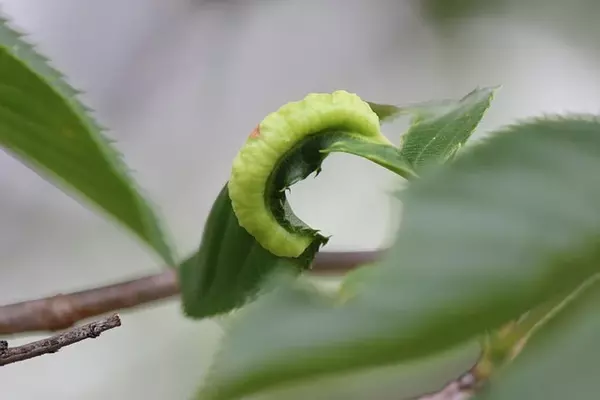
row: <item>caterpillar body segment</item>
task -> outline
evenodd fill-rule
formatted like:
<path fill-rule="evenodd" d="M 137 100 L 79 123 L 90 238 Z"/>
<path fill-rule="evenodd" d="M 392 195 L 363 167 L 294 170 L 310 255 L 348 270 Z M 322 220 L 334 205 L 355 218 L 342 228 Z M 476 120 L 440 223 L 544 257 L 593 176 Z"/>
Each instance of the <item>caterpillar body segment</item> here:
<path fill-rule="evenodd" d="M 354 94 L 343 91 L 328 93 L 310 94 L 300 101 L 288 103 L 266 117 L 252 132 L 234 160 L 228 185 L 233 208 L 240 224 L 265 248 L 277 256 L 286 257 L 299 257 L 316 239 L 317 231 L 312 230 L 295 217 L 287 205 L 283 191 L 291 184 L 304 178 L 319 168 L 326 154 L 315 156 L 313 151 L 310 161 L 304 160 L 303 147 L 325 146 L 329 139 L 342 133 L 373 143 L 392 144 L 381 132 L 379 119 L 367 103 Z M 292 157 L 309 166 L 287 172 L 290 163 L 284 166 L 286 159 Z M 288 174 L 285 179 L 281 179 L 282 174 Z M 286 171 L 279 170 L 286 167 Z"/>

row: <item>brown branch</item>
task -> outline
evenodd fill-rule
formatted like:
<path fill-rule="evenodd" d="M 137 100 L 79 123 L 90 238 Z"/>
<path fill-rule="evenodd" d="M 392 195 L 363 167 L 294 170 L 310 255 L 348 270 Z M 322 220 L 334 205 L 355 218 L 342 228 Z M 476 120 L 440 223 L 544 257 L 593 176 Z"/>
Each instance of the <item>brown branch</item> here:
<path fill-rule="evenodd" d="M 79 321 L 110 312 L 132 308 L 155 301 L 169 298 L 179 293 L 179 289 L 176 270 L 168 269 L 160 273 L 102 287 L 66 294 L 58 294 L 50 297 L 16 303 L 0 307 L 0 335 L 42 331 L 55 331 L 69 328 Z M 364 252 L 326 252 L 318 253 L 314 264 L 313 271 L 319 273 L 340 273 L 366 263 L 374 262 L 379 256 L 379 251 L 366 251 Z"/>
<path fill-rule="evenodd" d="M 112 329 L 121 325 L 121 321 L 118 315 L 114 314 L 108 318 L 77 327 L 70 330 L 54 336 L 20 346 L 9 348 L 7 341 L 0 341 L 0 366 L 22 361 L 46 354 L 56 353 L 62 348 L 89 338 L 96 338 L 103 332 Z"/>
<path fill-rule="evenodd" d="M 58 294 L 50 297 L 16 303 L 0 307 L 0 334 L 10 334 L 41 331 L 56 331 L 69 328 L 79 321 L 106 313 L 130 308 L 161 299 L 165 299 L 178 293 L 178 287 L 176 271 L 169 269 L 161 273 L 111 285 L 67 294 Z"/>

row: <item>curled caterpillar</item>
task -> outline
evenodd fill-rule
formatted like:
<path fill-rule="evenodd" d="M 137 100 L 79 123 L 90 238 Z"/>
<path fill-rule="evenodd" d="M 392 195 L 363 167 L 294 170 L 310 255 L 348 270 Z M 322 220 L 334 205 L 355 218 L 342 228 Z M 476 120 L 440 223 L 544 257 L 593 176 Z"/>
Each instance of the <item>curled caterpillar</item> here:
<path fill-rule="evenodd" d="M 266 249 L 277 256 L 286 257 L 299 257 L 314 241 L 316 232 L 301 224 L 295 224 L 289 220 L 295 218 L 283 196 L 279 194 L 292 183 L 304 178 L 319 167 L 326 155 L 320 155 L 318 147 L 326 145 L 328 139 L 342 134 L 377 144 L 392 144 L 381 132 L 379 118 L 366 102 L 356 95 L 342 90 L 331 93 L 310 94 L 300 101 L 288 103 L 266 117 L 252 132 L 234 160 L 228 187 L 233 208 L 239 223 Z M 288 159 L 294 158 L 301 163 L 306 163 L 306 159 L 312 157 L 314 168 L 297 171 Z M 283 167 L 288 177 L 281 179 Z"/>

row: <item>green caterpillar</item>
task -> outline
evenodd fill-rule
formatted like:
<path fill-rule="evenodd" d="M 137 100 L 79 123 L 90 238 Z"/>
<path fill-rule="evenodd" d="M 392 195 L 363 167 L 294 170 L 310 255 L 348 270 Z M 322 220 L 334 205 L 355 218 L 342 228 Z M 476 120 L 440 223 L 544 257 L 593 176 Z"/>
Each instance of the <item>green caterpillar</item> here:
<path fill-rule="evenodd" d="M 301 152 L 302 146 L 309 147 L 309 143 L 317 147 L 324 144 L 313 138 L 326 139 L 343 133 L 346 137 L 351 136 L 370 143 L 391 145 L 390 141 L 380 132 L 380 122 L 377 115 L 366 102 L 356 95 L 341 90 L 330 93 L 316 93 L 310 94 L 300 101 L 288 103 L 266 117 L 252 132 L 234 160 L 228 187 L 234 212 L 240 225 L 244 228 L 266 249 L 279 257 L 299 257 L 313 242 L 316 231 L 283 223 L 282 218 L 294 217 L 289 210 L 280 210 L 274 214 L 273 207 L 282 209 L 286 207 L 280 197 L 274 200 L 268 191 L 269 185 L 273 183 L 273 175 L 291 154 Z M 306 177 L 302 176 L 291 180 L 292 183 Z M 322 155 L 318 165 L 326 157 Z"/>

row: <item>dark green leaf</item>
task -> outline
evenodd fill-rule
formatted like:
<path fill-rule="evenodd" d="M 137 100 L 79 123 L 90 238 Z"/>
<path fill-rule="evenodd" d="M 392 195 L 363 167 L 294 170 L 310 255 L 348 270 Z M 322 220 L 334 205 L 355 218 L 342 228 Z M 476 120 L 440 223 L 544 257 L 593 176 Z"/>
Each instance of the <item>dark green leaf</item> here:
<path fill-rule="evenodd" d="M 240 311 L 230 326 L 212 370 L 200 395 L 204 399 L 231 399 L 277 385 L 327 374 L 421 358 L 455 346 L 495 329 L 553 298 L 555 294 L 572 291 L 597 272 L 600 263 L 600 124 L 596 119 L 574 117 L 532 121 L 508 128 L 466 151 L 451 164 L 433 170 L 421 179 L 414 180 L 402 194 L 403 218 L 396 242 L 383 261 L 364 277 L 361 291 L 340 305 L 339 298 L 320 293 L 300 279 L 284 282 Z"/>
<path fill-rule="evenodd" d="M 268 198 L 267 205 L 279 223 L 292 231 L 298 231 L 311 236 L 313 242 L 299 258 L 279 258 L 265 249 L 243 228 L 239 224 L 233 210 L 226 184 L 215 202 L 207 221 L 196 262 L 187 264 L 180 269 L 180 280 L 182 288 L 184 309 L 187 315 L 194 318 L 203 318 L 224 313 L 241 306 L 255 295 L 263 280 L 268 274 L 283 265 L 299 272 L 308 268 L 312 262 L 317 251 L 328 240 L 305 224 L 293 213 L 286 197 L 286 190 L 295 183 L 304 179 L 314 172 L 320 170 L 323 161 L 330 152 L 345 152 L 361 156 L 387 168 L 400 175 L 409 178 L 414 176 L 410 168 L 404 163 L 395 147 L 375 144 L 357 138 L 351 134 L 340 132 L 311 137 L 303 141 L 294 151 L 287 154 L 273 173 L 266 191 Z"/>
<path fill-rule="evenodd" d="M 101 128 L 89 117 L 89 112 L 76 98 L 77 92 L 66 83 L 60 73 L 49 66 L 46 60 L 7 25 L 7 21 L 0 18 L 0 146 L 46 178 L 51 179 L 58 185 L 87 200 L 127 227 L 160 254 L 167 263 L 174 266 L 172 253 L 160 227 L 156 216 L 128 176 L 120 157 L 101 134 Z"/>
<path fill-rule="evenodd" d="M 459 100 L 438 100 L 425 102 L 407 106 L 398 106 L 368 102 L 373 111 L 379 116 L 381 123 L 389 122 L 400 116 L 411 115 L 412 119 L 410 128 L 401 138 L 401 158 L 415 168 L 419 168 L 428 163 L 433 162 L 442 163 L 452 158 L 464 143 L 468 140 L 489 106 L 496 88 L 484 88 L 475 90 Z"/>
<path fill-rule="evenodd" d="M 199 250 L 193 261 L 182 264 L 179 270 L 179 279 L 181 287 L 183 307 L 186 315 L 193 318 L 203 318 L 217 315 L 239 307 L 257 294 L 260 285 L 267 275 L 277 269 L 286 269 L 297 273 L 309 267 L 318 249 L 326 239 L 319 239 L 298 258 L 280 258 L 266 250 L 243 228 L 239 224 L 233 211 L 226 184 L 214 203 L 205 225 L 204 232 Z"/>
<path fill-rule="evenodd" d="M 600 357 L 600 347 L 598 340 L 600 329 L 600 315 L 598 311 L 600 304 L 600 286 L 596 278 L 588 284 L 555 315 L 538 329 L 525 347 L 522 353 L 497 376 L 493 376 L 489 386 L 475 399 L 484 400 L 493 400 L 516 399 L 539 400 L 594 399 L 600 392 L 600 380 L 598 380 L 598 361 Z"/>
<path fill-rule="evenodd" d="M 409 180 L 417 177 L 411 167 L 397 149 L 392 146 L 366 142 L 366 141 L 353 137 L 345 137 L 328 145 L 328 146 L 321 151 L 325 153 L 342 152 L 359 156 L 369 160 Z"/>
<path fill-rule="evenodd" d="M 442 163 L 453 157 L 460 148 L 469 138 L 483 117 L 489 106 L 496 88 L 484 88 L 475 90 L 458 101 L 444 101 L 424 104 L 419 106 L 405 107 L 405 111 L 413 115 L 411 126 L 407 132 L 401 137 L 400 152 L 404 159 L 408 161 L 417 171 L 426 164 L 433 163 Z"/>

